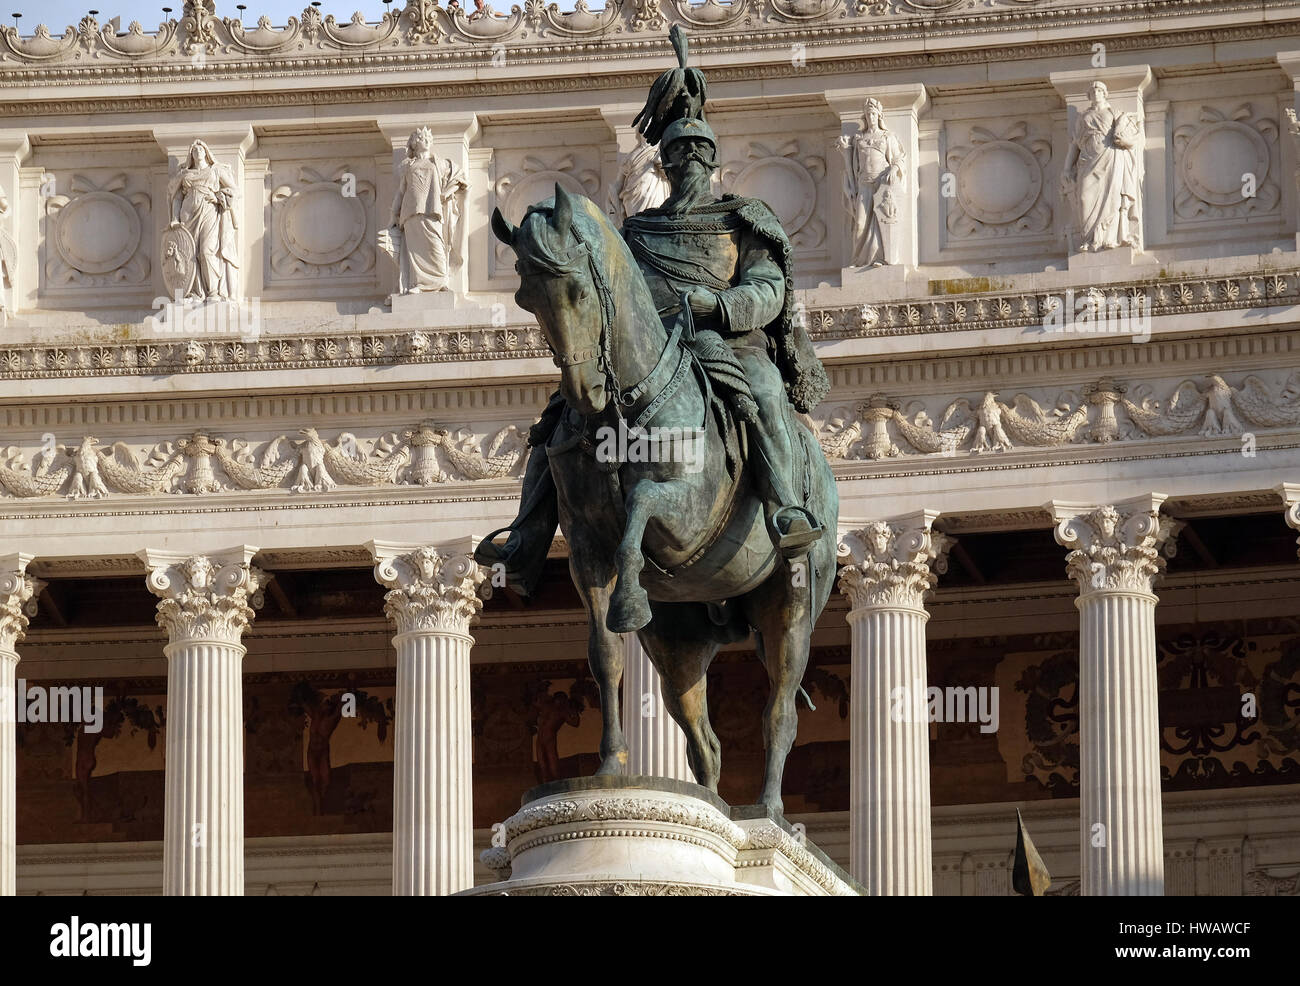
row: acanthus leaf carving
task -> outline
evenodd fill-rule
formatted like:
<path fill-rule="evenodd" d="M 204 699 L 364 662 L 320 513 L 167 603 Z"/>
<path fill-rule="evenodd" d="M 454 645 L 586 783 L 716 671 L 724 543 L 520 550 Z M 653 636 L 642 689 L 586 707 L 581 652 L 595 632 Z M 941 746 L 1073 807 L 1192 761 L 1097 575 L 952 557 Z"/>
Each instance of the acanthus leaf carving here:
<path fill-rule="evenodd" d="M 0 659 L 15 660 L 14 649 L 17 642 L 23 639 L 31 618 L 38 612 L 36 599 L 46 584 L 25 571 L 27 556 L 17 556 L 17 564 L 0 574 Z M 15 557 L 11 555 L 9 561 L 14 561 Z"/>
<path fill-rule="evenodd" d="M 1102 591 L 1151 592 L 1155 578 L 1164 571 L 1166 560 L 1176 552 L 1176 536 L 1184 524 L 1153 508 L 1106 504 L 1080 513 L 1059 517 L 1054 533 L 1058 544 L 1071 549 L 1066 559 L 1068 576 L 1078 583 L 1081 595 Z"/>
<path fill-rule="evenodd" d="M 394 623 L 399 633 L 440 631 L 466 634 L 471 621 L 483 607 L 480 591 L 487 574 L 468 554 L 444 553 L 435 546 L 422 546 L 410 552 L 378 559 L 374 569 L 376 579 L 389 590 L 385 596 L 385 612 Z"/>
<path fill-rule="evenodd" d="M 950 536 L 931 529 L 932 514 L 896 521 L 873 521 L 863 528 L 842 534 L 838 553 L 843 564 L 839 576 L 839 589 L 849 600 L 852 610 L 867 607 L 899 607 L 921 609 L 927 596 L 937 583 L 938 575 L 946 571 L 948 551 L 955 542 Z"/>
<path fill-rule="evenodd" d="M 159 626 L 167 631 L 172 643 L 200 640 L 216 640 L 237 645 L 243 633 L 252 622 L 255 610 L 263 604 L 263 590 L 270 578 L 265 572 L 245 562 L 223 562 L 219 557 L 196 555 L 181 560 L 150 564 L 145 584 L 159 599 L 156 616 Z"/>

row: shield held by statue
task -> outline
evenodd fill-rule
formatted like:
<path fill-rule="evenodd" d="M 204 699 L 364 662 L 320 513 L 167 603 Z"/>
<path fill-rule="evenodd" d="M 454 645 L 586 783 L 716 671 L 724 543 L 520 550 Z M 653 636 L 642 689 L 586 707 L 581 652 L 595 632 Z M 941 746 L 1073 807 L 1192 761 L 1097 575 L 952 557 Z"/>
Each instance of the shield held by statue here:
<path fill-rule="evenodd" d="M 879 186 L 873 197 L 873 212 L 876 218 L 881 240 L 883 259 L 886 264 L 893 265 L 900 263 L 901 245 L 899 241 L 900 219 L 902 204 L 898 191 L 892 183 L 885 181 Z"/>
<path fill-rule="evenodd" d="M 197 273 L 197 245 L 193 236 L 186 227 L 177 225 L 167 229 L 162 235 L 161 252 L 163 281 L 170 299 L 187 297 L 191 292 Z"/>

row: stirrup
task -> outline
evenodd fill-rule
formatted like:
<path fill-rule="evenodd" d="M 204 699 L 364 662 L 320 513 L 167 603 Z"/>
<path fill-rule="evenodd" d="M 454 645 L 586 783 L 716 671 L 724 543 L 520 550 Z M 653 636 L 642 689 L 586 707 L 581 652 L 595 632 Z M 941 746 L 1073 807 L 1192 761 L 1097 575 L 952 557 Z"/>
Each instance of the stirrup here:
<path fill-rule="evenodd" d="M 791 560 L 807 553 L 809 547 L 823 536 L 824 529 L 810 512 L 803 507 L 793 506 L 783 506 L 775 511 L 772 517 L 775 545 L 786 560 Z"/>

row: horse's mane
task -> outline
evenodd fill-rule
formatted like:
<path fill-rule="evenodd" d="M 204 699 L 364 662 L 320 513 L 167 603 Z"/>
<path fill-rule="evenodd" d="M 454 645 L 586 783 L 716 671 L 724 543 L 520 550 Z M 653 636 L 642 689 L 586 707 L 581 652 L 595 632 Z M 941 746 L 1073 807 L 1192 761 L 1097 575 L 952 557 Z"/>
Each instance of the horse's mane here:
<path fill-rule="evenodd" d="M 610 252 L 625 253 L 624 264 L 631 262 L 631 256 L 618 232 L 605 214 L 588 197 L 574 194 L 570 197 L 582 207 L 574 210 L 571 228 L 573 239 L 560 235 L 552 224 L 555 200 L 551 199 L 530 206 L 520 224 L 512 246 L 520 260 L 556 276 L 570 275 L 585 268 L 589 252 L 597 262 L 606 264 L 615 259 Z"/>

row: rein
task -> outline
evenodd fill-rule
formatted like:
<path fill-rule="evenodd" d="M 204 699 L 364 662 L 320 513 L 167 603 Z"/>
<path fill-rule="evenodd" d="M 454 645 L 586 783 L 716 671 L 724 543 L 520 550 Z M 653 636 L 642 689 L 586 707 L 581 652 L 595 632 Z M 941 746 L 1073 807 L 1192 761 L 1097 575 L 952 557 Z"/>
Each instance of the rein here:
<path fill-rule="evenodd" d="M 612 289 L 590 246 L 573 226 L 572 232 L 586 259 L 586 266 L 596 292 L 601 312 L 601 326 L 597 344 L 569 352 L 555 353 L 552 363 L 561 368 L 577 366 L 595 360 L 606 381 L 606 386 L 618 417 L 626 421 L 636 406 L 650 396 L 649 400 L 635 416 L 632 428 L 644 427 L 678 388 L 690 363 L 689 350 L 679 345 L 682 335 L 681 320 L 677 322 L 669 335 L 654 367 L 642 380 L 630 388 L 624 389 L 618 380 L 613 342 L 613 328 L 616 312 Z M 530 257 L 526 262 L 522 257 L 515 265 L 521 276 L 540 270 L 557 277 L 572 274 L 578 265 L 554 266 Z M 668 372 L 674 351 L 681 356 L 669 376 Z M 652 388 L 662 379 L 662 385 L 652 393 Z"/>

